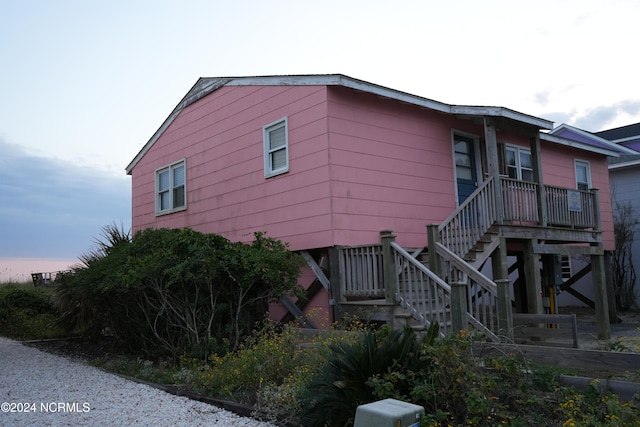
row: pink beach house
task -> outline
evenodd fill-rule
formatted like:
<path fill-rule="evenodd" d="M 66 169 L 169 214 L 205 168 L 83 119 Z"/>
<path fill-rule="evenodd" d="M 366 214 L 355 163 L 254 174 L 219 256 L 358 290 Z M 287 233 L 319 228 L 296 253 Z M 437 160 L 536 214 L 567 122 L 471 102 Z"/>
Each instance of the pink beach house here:
<path fill-rule="evenodd" d="M 332 319 L 347 312 L 366 312 L 373 319 L 393 322 L 410 317 L 426 326 L 436 319 L 445 331 L 475 326 L 494 337 L 512 331 L 513 313 L 553 313 L 562 256 L 581 254 L 591 258 L 599 336 L 606 337 L 609 332 L 605 256 L 613 247 L 613 227 L 607 161 L 616 151 L 546 133 L 554 123 L 502 107 L 450 105 L 341 75 L 200 78 L 126 168 L 132 179 L 132 223 L 134 232 L 145 228 L 186 227 L 222 235 L 234 241 L 249 241 L 257 230 L 288 243 L 292 250 L 300 252 L 309 263 L 300 280 L 310 296 L 305 303 L 286 300 L 270 312 L 277 321 L 306 313 L 313 307 L 326 312 Z"/>

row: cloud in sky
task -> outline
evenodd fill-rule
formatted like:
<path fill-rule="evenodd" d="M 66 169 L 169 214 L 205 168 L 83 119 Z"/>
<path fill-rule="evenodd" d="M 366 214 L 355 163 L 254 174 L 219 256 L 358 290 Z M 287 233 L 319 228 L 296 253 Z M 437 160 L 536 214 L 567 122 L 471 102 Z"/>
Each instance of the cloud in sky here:
<path fill-rule="evenodd" d="M 313 9 L 305 3 L 286 0 L 218 2 L 207 0 L 164 1 L 138 0 L 114 0 L 106 2 L 32 0 L 5 2 L 0 9 L 0 160 L 0 256 L 74 257 L 88 248 L 103 226 L 115 221 L 130 224 L 130 184 L 123 170 L 199 77 L 338 73 L 451 104 L 500 106 L 593 131 L 640 121 L 640 99 L 631 98 L 638 79 L 635 67 L 621 65 L 629 55 L 629 43 L 636 39 L 640 2 L 625 0 L 540 0 L 536 2 L 511 2 L 504 0 L 441 2 L 432 1 L 328 0 Z"/>
<path fill-rule="evenodd" d="M 576 108 L 568 111 L 560 112 L 555 112 L 547 114 L 548 118 L 557 124 L 566 123 L 579 128 L 592 132 L 624 126 L 633 123 L 633 117 L 640 115 L 640 100 L 628 99 L 609 105 L 604 105 L 591 108 L 581 109 Z"/>
<path fill-rule="evenodd" d="M 68 160 L 35 156 L 29 153 L 22 147 L 0 140 L 0 257 L 61 258 L 75 258 L 92 248 L 95 239 L 100 237 L 101 227 L 113 223 L 123 226 L 127 231 L 130 227 L 130 178 L 124 175 L 116 177 L 105 172 L 80 165 Z"/>

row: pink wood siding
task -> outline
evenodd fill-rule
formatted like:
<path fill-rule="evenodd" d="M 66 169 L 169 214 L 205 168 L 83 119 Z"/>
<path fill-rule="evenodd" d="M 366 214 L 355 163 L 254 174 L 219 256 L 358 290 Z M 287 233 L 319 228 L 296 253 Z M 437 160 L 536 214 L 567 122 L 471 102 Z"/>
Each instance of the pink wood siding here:
<path fill-rule="evenodd" d="M 190 227 L 202 231 L 219 233 L 233 240 L 248 241 L 254 231 L 267 231 L 268 235 L 288 242 L 293 250 L 342 245 L 355 245 L 379 242 L 379 231 L 390 228 L 398 235 L 399 244 L 414 247 L 426 245 L 426 224 L 443 221 L 456 206 L 451 137 L 453 128 L 481 135 L 482 128 L 452 117 L 343 88 L 307 87 L 249 87 L 224 87 L 185 108 L 133 170 L 133 228 L 137 230 L 147 227 Z M 187 161 L 187 211 L 155 217 L 154 212 L 154 170 L 183 158 Z M 263 176 L 262 126 L 286 116 L 289 122 L 290 172 L 268 179 Z"/>
<path fill-rule="evenodd" d="M 314 86 L 302 87 L 274 87 L 247 86 L 222 88 L 185 108 L 133 170 L 133 231 L 149 227 L 190 227 L 200 231 L 219 233 L 232 240 L 250 241 L 254 231 L 267 231 L 268 235 L 289 242 L 293 250 L 328 246 L 332 245 L 326 123 L 326 88 Z M 186 157 L 187 167 L 187 211 L 155 217 L 154 212 L 154 183 L 155 169 Z M 287 116 L 289 125 L 290 172 L 276 177 L 264 179 L 262 126 Z"/>
<path fill-rule="evenodd" d="M 332 185 L 332 200 L 334 243 L 338 245 L 352 245 L 379 242 L 379 231 L 386 229 L 394 230 L 400 244 L 409 247 L 425 246 L 427 242 L 425 225 L 443 220 L 456 208 L 451 131 L 456 122 L 447 116 L 371 95 L 342 88 L 332 88 L 329 92 L 329 132 Z"/>

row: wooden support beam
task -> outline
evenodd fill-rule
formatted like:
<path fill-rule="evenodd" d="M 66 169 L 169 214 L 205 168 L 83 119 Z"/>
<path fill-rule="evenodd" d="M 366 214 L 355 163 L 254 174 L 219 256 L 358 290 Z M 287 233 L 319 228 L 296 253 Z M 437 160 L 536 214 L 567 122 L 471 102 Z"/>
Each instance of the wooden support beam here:
<path fill-rule="evenodd" d="M 388 303 L 393 303 L 395 300 L 397 289 L 397 275 L 395 263 L 390 244 L 395 241 L 395 236 L 391 230 L 384 230 L 380 232 L 382 244 L 383 260 L 383 270 L 385 294 L 385 298 Z"/>
<path fill-rule="evenodd" d="M 591 264 L 588 264 L 561 285 L 560 290 L 565 291 L 591 308 L 595 308 L 595 302 L 574 289 L 571 287 L 575 284 L 588 273 L 591 271 Z"/>
<path fill-rule="evenodd" d="M 338 248 L 334 247 L 328 248 L 329 268 L 330 294 L 329 304 L 333 307 L 333 320 L 342 319 L 343 314 L 341 303 L 347 301 L 341 289 L 341 282 L 339 264 L 339 255 Z"/>
<path fill-rule="evenodd" d="M 458 332 L 468 327 L 467 322 L 467 289 L 468 285 L 467 282 L 450 282 L 451 290 L 451 302 L 452 324 L 452 328 L 453 332 Z"/>
<path fill-rule="evenodd" d="M 297 319 L 302 319 L 304 328 L 316 329 L 315 325 L 305 316 L 301 309 L 291 298 L 287 296 L 283 296 L 280 301 L 282 304 L 288 311 L 287 315 L 281 321 L 286 323 L 292 320 Z M 293 316 L 293 319 L 289 318 Z"/>
<path fill-rule="evenodd" d="M 429 249 L 428 253 L 429 261 L 429 267 L 438 277 L 442 278 L 441 264 L 438 256 L 436 252 L 436 244 L 439 243 L 439 239 L 438 224 L 431 224 L 427 225 L 428 245 Z"/>
<path fill-rule="evenodd" d="M 604 252 L 602 246 L 575 246 L 556 244 L 534 244 L 533 249 L 534 253 L 541 254 L 575 255 L 603 255 Z"/>
<path fill-rule="evenodd" d="M 502 193 L 499 179 L 500 174 L 498 150 L 496 129 L 494 120 L 488 117 L 484 117 L 484 123 L 485 145 L 487 162 L 488 174 L 493 177 L 494 183 L 494 198 L 498 215 L 498 223 L 503 223 L 504 219 L 504 215 Z"/>
<path fill-rule="evenodd" d="M 539 225 L 543 227 L 547 227 L 547 211 L 545 189 L 543 179 L 541 152 L 539 135 L 537 132 L 536 136 L 530 138 L 531 157 L 533 168 L 533 180 L 538 184 L 536 188 Z"/>
<path fill-rule="evenodd" d="M 330 282 L 324 273 L 321 268 L 313 258 L 307 251 L 300 251 L 301 256 L 303 257 L 319 281 L 328 292 L 330 288 Z"/>
<path fill-rule="evenodd" d="M 592 255 L 591 258 L 594 296 L 595 304 L 595 310 L 598 339 L 603 340 L 608 340 L 610 337 L 610 326 L 609 309 L 607 295 L 606 275 L 603 255 Z"/>
<path fill-rule="evenodd" d="M 609 311 L 609 317 L 611 321 L 616 323 L 620 323 L 623 321 L 617 315 L 617 309 L 615 299 L 615 292 L 613 288 L 612 268 L 611 261 L 611 251 L 605 251 L 604 256 L 605 276 L 605 280 L 607 288 L 607 296 Z"/>
<path fill-rule="evenodd" d="M 527 312 L 533 314 L 543 314 L 541 280 L 539 255 L 533 252 L 533 241 L 528 239 L 525 243 L 524 256 L 524 264 L 527 301 Z"/>
<path fill-rule="evenodd" d="M 588 273 L 591 271 L 591 264 L 588 264 L 583 268 L 579 271 L 573 275 L 566 281 L 565 281 L 561 287 L 562 290 L 567 290 Z"/>
<path fill-rule="evenodd" d="M 565 291 L 588 306 L 592 308 L 595 308 L 595 302 L 572 288 L 568 288 L 563 290 Z"/>
<path fill-rule="evenodd" d="M 500 335 L 512 339 L 513 323 L 510 290 L 510 282 L 508 269 L 507 256 L 506 239 L 502 237 L 498 237 L 499 242 L 498 246 L 493 252 L 491 256 L 492 262 L 492 270 L 493 278 L 498 290 L 498 323 L 500 331 Z"/>
<path fill-rule="evenodd" d="M 521 267 L 519 261 L 519 259 L 517 259 L 512 265 L 508 267 L 508 273 L 510 274 L 516 270 Z"/>
<path fill-rule="evenodd" d="M 583 230 L 562 228 L 546 227 L 536 227 L 516 225 L 504 225 L 500 227 L 500 235 L 508 239 L 536 239 L 550 241 L 570 242 L 596 244 L 602 243 L 602 233 L 589 230 Z"/>

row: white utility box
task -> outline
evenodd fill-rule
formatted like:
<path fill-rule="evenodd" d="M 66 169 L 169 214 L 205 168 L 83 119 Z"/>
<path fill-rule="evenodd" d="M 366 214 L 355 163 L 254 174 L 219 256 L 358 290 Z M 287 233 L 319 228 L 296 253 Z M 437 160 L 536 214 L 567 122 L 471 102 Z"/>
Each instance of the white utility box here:
<path fill-rule="evenodd" d="M 356 412 L 354 427 L 419 427 L 424 414 L 424 408 L 421 406 L 392 399 L 386 399 L 379 401 L 358 406 Z"/>

